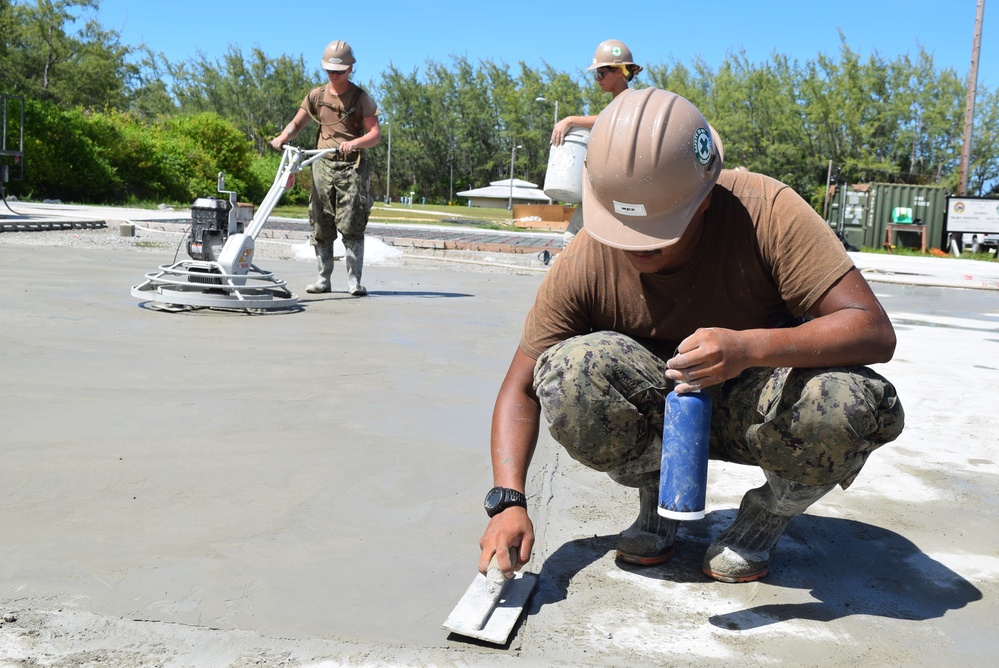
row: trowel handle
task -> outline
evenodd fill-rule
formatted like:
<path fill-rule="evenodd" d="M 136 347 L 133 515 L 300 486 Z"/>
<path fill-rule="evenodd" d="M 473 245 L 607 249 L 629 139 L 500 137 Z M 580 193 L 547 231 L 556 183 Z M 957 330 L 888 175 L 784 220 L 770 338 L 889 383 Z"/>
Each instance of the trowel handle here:
<path fill-rule="evenodd" d="M 501 569 L 498 563 L 497 555 L 495 552 L 488 563 L 486 578 L 493 582 L 504 582 L 508 579 Z M 518 562 L 519 548 L 512 546 L 509 550 L 510 561 L 515 568 Z"/>

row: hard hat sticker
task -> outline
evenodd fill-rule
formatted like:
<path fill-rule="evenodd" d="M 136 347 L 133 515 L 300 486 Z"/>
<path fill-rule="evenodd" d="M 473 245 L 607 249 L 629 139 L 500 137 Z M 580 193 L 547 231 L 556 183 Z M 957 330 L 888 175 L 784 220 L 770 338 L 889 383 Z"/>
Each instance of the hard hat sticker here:
<path fill-rule="evenodd" d="M 625 203 L 614 200 L 613 203 L 615 213 L 626 216 L 643 217 L 647 216 L 645 205 L 638 203 Z"/>
<path fill-rule="evenodd" d="M 616 57 L 620 57 L 622 55 L 622 51 L 621 47 L 617 46 L 615 46 L 611 48 L 611 54 Z"/>
<path fill-rule="evenodd" d="M 709 131 L 703 128 L 699 128 L 695 131 L 693 141 L 694 147 L 694 151 L 698 161 L 702 165 L 707 165 L 711 158 L 713 153 L 712 141 Z"/>

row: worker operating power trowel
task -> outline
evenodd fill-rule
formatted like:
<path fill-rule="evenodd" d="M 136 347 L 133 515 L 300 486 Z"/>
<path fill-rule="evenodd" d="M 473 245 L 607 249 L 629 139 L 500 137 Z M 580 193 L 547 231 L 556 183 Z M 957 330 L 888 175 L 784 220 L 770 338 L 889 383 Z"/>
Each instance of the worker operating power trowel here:
<path fill-rule="evenodd" d="M 328 83 L 312 89 L 306 96 L 294 117 L 270 144 L 279 151 L 312 120 L 318 124 L 316 149 L 336 148 L 339 152 L 328 154 L 313 166 L 313 180 L 309 203 L 310 241 L 316 252 L 319 278 L 305 289 L 310 293 L 326 293 L 332 291 L 331 278 L 334 267 L 334 243 L 339 234 L 343 238 L 349 295 L 364 296 L 368 292 L 361 283 L 364 253 L 364 235 L 372 202 L 369 192 L 370 173 L 365 151 L 382 141 L 376 103 L 365 91 L 351 82 L 350 77 L 356 60 L 352 48 L 343 40 L 335 40 L 325 47 L 320 66 L 327 72 Z"/>
<path fill-rule="evenodd" d="M 192 220 L 187 249 L 191 259 L 160 266 L 158 270 L 145 275 L 146 281 L 132 287 L 132 295 L 161 310 L 175 311 L 193 307 L 246 310 L 269 310 L 294 308 L 299 300 L 287 287 L 285 282 L 253 264 L 255 241 L 283 193 L 293 185 L 294 174 L 327 155 L 337 152 L 337 148 L 304 150 L 286 145 L 273 184 L 251 220 L 247 221 L 239 214 L 245 210 L 236 202 L 236 193 L 225 189 L 224 175 L 219 173 L 218 190 L 229 198 L 199 198 L 192 207 Z"/>

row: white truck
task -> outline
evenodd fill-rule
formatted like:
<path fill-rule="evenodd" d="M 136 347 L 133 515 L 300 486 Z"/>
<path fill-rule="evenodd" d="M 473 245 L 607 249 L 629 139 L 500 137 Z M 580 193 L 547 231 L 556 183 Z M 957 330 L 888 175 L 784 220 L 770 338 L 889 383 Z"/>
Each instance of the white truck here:
<path fill-rule="evenodd" d="M 999 247 L 999 199 L 948 196 L 945 223 L 948 248 L 954 240 L 959 244 L 960 248 L 970 247 L 972 252 L 996 252 Z"/>

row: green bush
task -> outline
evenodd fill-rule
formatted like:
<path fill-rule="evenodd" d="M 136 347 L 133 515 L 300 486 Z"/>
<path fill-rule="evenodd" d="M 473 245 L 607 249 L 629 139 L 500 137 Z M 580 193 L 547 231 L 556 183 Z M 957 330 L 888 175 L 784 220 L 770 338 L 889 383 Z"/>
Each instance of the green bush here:
<path fill-rule="evenodd" d="M 290 190 L 285 191 L 278 204 L 293 205 L 307 205 L 311 188 L 311 168 L 307 167 L 295 175 L 295 183 Z M 268 189 L 275 179 L 280 162 L 280 154 L 272 151 L 263 156 L 257 157 L 251 165 L 251 169 L 260 181 L 267 184 L 266 189 Z M 254 203 L 260 201 L 255 199 Z"/>
<path fill-rule="evenodd" d="M 204 113 L 174 117 L 160 123 L 147 122 L 128 112 L 113 110 L 90 113 L 77 110 L 63 110 L 50 103 L 27 100 L 25 110 L 25 179 L 10 183 L 10 191 L 19 196 L 37 199 L 54 198 L 77 202 L 119 203 L 141 201 L 188 203 L 201 196 L 215 196 L 218 172 L 226 172 L 226 187 L 237 192 L 243 201 L 260 201 L 273 177 L 273 172 L 264 179 L 255 169 L 251 142 L 229 122 L 215 114 Z"/>
<path fill-rule="evenodd" d="M 194 197 L 190 175 L 196 164 L 195 152 L 188 139 L 179 141 L 159 127 L 146 124 L 133 115 L 118 111 L 111 111 L 101 114 L 94 114 L 91 125 L 107 140 L 101 144 L 109 164 L 113 165 L 123 184 L 121 191 L 117 193 L 116 201 L 148 201 L 184 203 L 192 201 Z"/>
<path fill-rule="evenodd" d="M 123 184 L 114 167 L 101 151 L 101 143 L 108 140 L 107 136 L 93 127 L 85 113 L 78 110 L 62 110 L 52 104 L 33 100 L 25 100 L 24 181 L 13 181 L 10 185 L 11 192 L 19 196 L 37 199 L 58 199 L 83 202 L 111 202 L 121 190 Z"/>
<path fill-rule="evenodd" d="M 189 178 L 189 187 L 196 196 L 210 195 L 216 191 L 218 172 L 225 172 L 226 188 L 237 192 L 241 200 L 255 202 L 263 198 L 269 183 L 273 178 L 264 181 L 252 170 L 254 152 L 251 142 L 244 134 L 228 121 L 213 113 L 199 113 L 169 118 L 163 124 L 164 130 L 191 159 Z"/>

